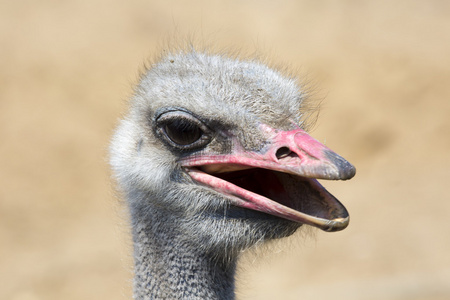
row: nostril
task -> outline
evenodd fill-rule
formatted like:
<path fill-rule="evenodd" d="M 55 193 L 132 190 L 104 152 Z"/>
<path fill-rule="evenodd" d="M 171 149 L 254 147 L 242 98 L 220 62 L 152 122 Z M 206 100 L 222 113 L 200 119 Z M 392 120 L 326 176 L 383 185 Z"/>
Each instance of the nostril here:
<path fill-rule="evenodd" d="M 291 154 L 291 150 L 287 147 L 282 147 L 277 150 L 276 155 L 277 159 L 281 159 L 290 155 L 288 154 Z"/>

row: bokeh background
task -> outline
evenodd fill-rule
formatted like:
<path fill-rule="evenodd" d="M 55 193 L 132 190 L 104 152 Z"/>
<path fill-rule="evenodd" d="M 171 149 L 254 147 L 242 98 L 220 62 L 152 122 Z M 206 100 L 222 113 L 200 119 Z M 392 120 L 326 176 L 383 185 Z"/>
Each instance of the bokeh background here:
<path fill-rule="evenodd" d="M 167 39 L 191 35 L 203 45 L 213 44 L 218 49 L 241 49 L 245 53 L 257 53 L 270 57 L 275 64 L 288 65 L 303 78 L 318 82 L 317 96 L 324 101 L 320 117 L 312 135 L 357 165 L 357 175 L 352 181 L 323 183 L 349 208 L 352 220 L 348 229 L 338 233 L 295 234 L 264 253 L 244 255 L 238 273 L 238 299 L 397 299 L 419 300 L 450 299 L 450 120 L 450 1 L 299 1 L 235 0 L 153 1 L 81 0 L 63 1 L 1 0 L 0 8 L 0 299 L 23 300 L 52 299 L 129 299 L 131 295 L 132 260 L 126 208 L 114 192 L 107 161 L 108 141 L 122 113 L 144 61 L 157 55 Z"/>

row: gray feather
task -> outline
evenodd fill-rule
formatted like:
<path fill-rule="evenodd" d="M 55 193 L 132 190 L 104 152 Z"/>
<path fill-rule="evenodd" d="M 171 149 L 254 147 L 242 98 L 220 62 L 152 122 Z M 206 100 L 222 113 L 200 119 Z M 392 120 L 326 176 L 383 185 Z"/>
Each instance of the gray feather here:
<path fill-rule="evenodd" d="M 274 217 L 255 218 L 247 216 L 245 212 L 235 213 L 225 197 L 217 192 L 192 182 L 191 178 L 184 173 L 177 162 L 180 154 L 169 150 L 155 133 L 154 127 L 155 115 L 162 109 L 173 107 L 189 110 L 197 116 L 215 126 L 226 128 L 228 134 L 235 137 L 246 150 L 257 150 L 263 148 L 266 137 L 258 125 L 263 123 L 277 129 L 287 130 L 302 125 L 302 105 L 305 98 L 295 80 L 254 61 L 241 61 L 218 55 L 209 55 L 193 51 L 169 55 L 150 67 L 143 75 L 130 104 L 130 110 L 118 127 L 111 144 L 111 166 L 129 205 L 133 231 L 135 264 L 134 298 L 139 299 L 234 299 L 234 274 L 238 256 L 241 251 L 265 240 L 284 237 L 293 233 L 299 225 Z M 227 135 L 215 135 L 208 146 L 218 152 L 226 152 L 230 149 Z"/>

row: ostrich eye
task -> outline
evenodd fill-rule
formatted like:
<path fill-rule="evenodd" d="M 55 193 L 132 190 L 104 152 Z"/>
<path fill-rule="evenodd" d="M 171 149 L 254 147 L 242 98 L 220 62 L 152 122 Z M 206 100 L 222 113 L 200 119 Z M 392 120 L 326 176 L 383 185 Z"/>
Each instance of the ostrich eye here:
<path fill-rule="evenodd" d="M 203 132 L 197 125 L 187 120 L 183 119 L 176 119 L 168 123 L 164 126 L 164 130 L 167 136 L 170 140 L 176 144 L 184 146 L 192 144 L 199 140 L 202 136 Z"/>
<path fill-rule="evenodd" d="M 172 110 L 158 115 L 155 121 L 156 127 L 155 127 L 157 134 L 167 142 L 171 146 L 179 150 L 190 150 L 204 146 L 210 141 L 211 137 L 209 128 L 205 124 L 192 114 L 190 112 L 183 110 Z"/>

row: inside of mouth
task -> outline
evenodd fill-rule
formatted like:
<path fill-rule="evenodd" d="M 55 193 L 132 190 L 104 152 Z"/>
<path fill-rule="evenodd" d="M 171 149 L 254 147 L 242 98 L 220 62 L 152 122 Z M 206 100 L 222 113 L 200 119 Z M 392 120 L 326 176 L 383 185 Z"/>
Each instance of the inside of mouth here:
<path fill-rule="evenodd" d="M 319 185 L 316 186 L 311 183 L 312 179 L 302 177 L 262 168 L 245 168 L 247 169 L 210 174 L 246 190 L 262 196 L 287 207 L 311 216 L 324 219 L 332 219 L 336 217 L 330 204 L 324 197 L 323 193 L 331 196 L 324 188 Z"/>
<path fill-rule="evenodd" d="M 301 207 L 296 207 L 295 203 L 291 198 L 276 174 L 279 172 L 256 168 L 241 170 L 237 171 L 215 174 L 215 176 L 227 181 L 243 189 L 247 190 L 275 201 L 285 206 L 298 210 Z"/>

